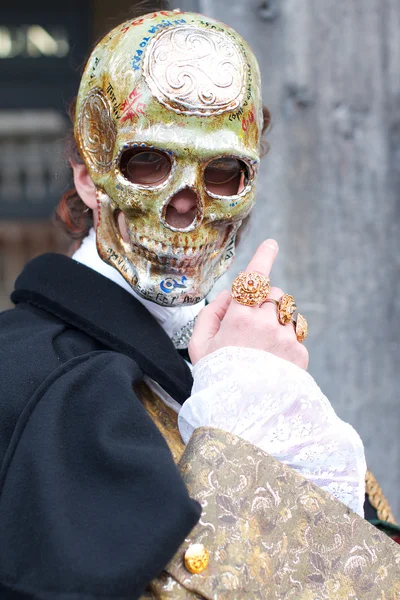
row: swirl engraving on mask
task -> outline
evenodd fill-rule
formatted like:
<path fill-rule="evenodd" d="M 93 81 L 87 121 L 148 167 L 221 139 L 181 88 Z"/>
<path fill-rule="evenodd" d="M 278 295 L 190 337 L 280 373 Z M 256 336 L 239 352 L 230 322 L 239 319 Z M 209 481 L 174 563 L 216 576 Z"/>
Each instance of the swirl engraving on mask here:
<path fill-rule="evenodd" d="M 246 86 L 247 71 L 245 60 L 239 49 L 227 35 L 217 32 L 204 31 L 197 27 L 184 25 L 162 31 L 148 47 L 144 61 L 143 71 L 146 81 L 155 97 L 168 108 L 180 113 L 187 113 L 203 115 L 215 115 L 237 109 L 242 103 Z"/>
<path fill-rule="evenodd" d="M 96 88 L 89 92 L 83 103 L 79 117 L 77 133 L 79 146 L 90 168 L 99 173 L 105 173 L 109 171 L 112 165 L 112 160 L 113 150 L 116 138 L 116 128 L 111 115 L 111 109 L 107 100 L 104 96 L 102 90 Z"/>

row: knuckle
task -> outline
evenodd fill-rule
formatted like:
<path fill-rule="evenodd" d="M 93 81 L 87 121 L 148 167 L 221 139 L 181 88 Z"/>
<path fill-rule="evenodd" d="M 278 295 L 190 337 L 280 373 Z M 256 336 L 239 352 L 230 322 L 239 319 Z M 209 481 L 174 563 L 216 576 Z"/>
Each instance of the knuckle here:
<path fill-rule="evenodd" d="M 298 343 L 298 348 L 296 349 L 295 358 L 295 363 L 300 367 L 304 369 L 307 369 L 309 360 L 309 354 L 307 349 L 302 345 Z"/>
<path fill-rule="evenodd" d="M 298 342 L 293 328 L 289 325 L 283 326 L 279 325 L 278 333 L 277 336 L 278 342 L 282 352 L 287 356 L 295 359 L 299 356 L 304 356 L 304 349 Z"/>
<path fill-rule="evenodd" d="M 293 347 L 297 342 L 297 341 L 293 327 L 289 324 L 287 325 L 283 325 L 279 324 L 279 335 L 285 345 L 289 347 Z"/>
<path fill-rule="evenodd" d="M 281 288 L 277 287 L 271 287 L 270 291 L 270 295 L 275 298 L 278 299 L 285 294 Z"/>
<path fill-rule="evenodd" d="M 301 353 L 303 364 L 304 362 L 307 366 L 308 365 L 309 359 L 309 353 L 307 349 L 304 345 L 301 345 Z"/>
<path fill-rule="evenodd" d="M 236 328 L 241 331 L 246 331 L 254 327 L 254 319 L 251 313 L 243 311 L 244 312 L 242 312 L 236 316 L 235 323 Z"/>
<path fill-rule="evenodd" d="M 291 355 L 296 354 L 297 347 L 296 349 L 297 340 L 292 337 L 293 336 L 285 336 L 282 341 L 282 345 L 288 355 Z"/>
<path fill-rule="evenodd" d="M 241 313 L 236 316 L 234 326 L 240 334 L 244 333 L 259 337 L 266 337 L 271 340 L 271 338 L 275 340 L 278 335 L 279 324 L 274 315 L 262 315 L 254 308 L 247 312 L 248 311 Z"/>
<path fill-rule="evenodd" d="M 269 337 L 273 336 L 274 338 L 278 338 L 279 336 L 279 329 L 278 325 L 279 325 L 275 317 L 270 317 L 272 318 L 265 318 L 260 325 L 260 330 L 266 333 Z"/>

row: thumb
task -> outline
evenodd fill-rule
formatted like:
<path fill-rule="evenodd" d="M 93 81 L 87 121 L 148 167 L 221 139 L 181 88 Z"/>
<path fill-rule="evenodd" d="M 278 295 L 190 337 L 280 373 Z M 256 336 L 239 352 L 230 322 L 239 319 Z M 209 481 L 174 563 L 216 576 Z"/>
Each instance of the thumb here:
<path fill-rule="evenodd" d="M 219 331 L 222 321 L 228 309 L 231 302 L 231 294 L 225 290 L 218 294 L 214 300 L 199 312 L 189 346 L 189 353 L 192 363 L 195 364 L 201 358 L 208 353 L 207 348 L 210 342 Z"/>

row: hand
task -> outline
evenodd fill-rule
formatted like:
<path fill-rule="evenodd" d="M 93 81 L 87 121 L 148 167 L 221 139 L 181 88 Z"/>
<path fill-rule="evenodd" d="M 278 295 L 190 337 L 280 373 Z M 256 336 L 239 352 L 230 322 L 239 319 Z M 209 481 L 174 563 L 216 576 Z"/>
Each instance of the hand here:
<path fill-rule="evenodd" d="M 304 369 L 308 367 L 308 350 L 297 341 L 293 325 L 289 324 L 284 326 L 279 323 L 277 316 L 277 308 L 274 303 L 266 302 L 260 307 L 248 307 L 240 304 L 231 298 L 231 293 L 223 291 L 208 305 L 199 314 L 188 349 L 192 363 L 196 364 L 201 358 L 223 347 L 230 346 L 241 346 L 266 351 L 291 362 Z M 268 277 L 278 252 L 278 246 L 275 240 L 267 240 L 261 244 L 247 267 L 246 272 L 255 272 Z M 269 297 L 278 300 L 284 293 L 280 288 L 271 287 Z"/>

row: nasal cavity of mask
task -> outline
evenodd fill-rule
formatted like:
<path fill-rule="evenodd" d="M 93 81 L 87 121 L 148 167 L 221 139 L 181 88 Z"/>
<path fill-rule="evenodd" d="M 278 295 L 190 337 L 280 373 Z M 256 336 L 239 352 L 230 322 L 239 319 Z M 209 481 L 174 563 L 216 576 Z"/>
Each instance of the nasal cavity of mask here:
<path fill-rule="evenodd" d="M 197 218 L 199 213 L 199 201 L 198 197 L 194 191 L 188 188 L 187 188 L 174 195 L 169 202 L 164 213 L 164 220 L 168 225 L 177 229 L 185 229 L 191 225 Z"/>

